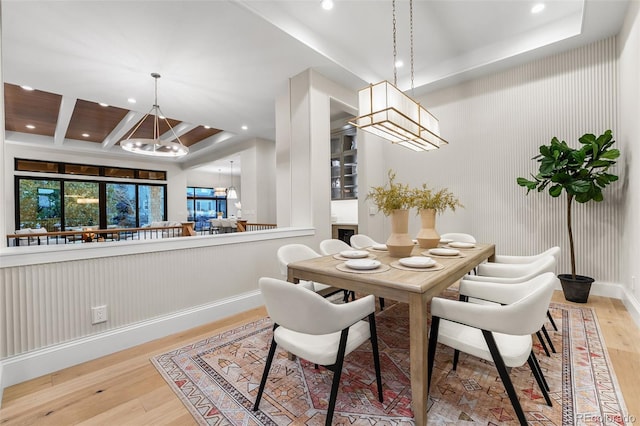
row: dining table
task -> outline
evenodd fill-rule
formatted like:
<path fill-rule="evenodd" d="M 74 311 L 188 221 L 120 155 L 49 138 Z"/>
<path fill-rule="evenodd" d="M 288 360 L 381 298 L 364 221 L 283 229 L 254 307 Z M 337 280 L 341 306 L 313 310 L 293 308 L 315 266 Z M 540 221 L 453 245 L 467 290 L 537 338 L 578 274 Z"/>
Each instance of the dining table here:
<path fill-rule="evenodd" d="M 388 251 L 368 248 L 367 257 L 379 261 L 381 266 L 368 270 L 350 269 L 346 264 L 347 259 L 340 255 L 331 255 L 290 263 L 288 267 L 288 281 L 294 283 L 304 280 L 316 282 L 362 294 L 370 294 L 387 299 L 407 303 L 409 308 L 410 370 L 412 405 L 415 425 L 427 425 L 428 372 L 427 365 L 428 337 L 428 305 L 431 299 L 462 278 L 482 262 L 495 260 L 495 244 L 477 243 L 473 247 L 456 249 L 459 253 L 455 255 L 436 256 L 429 253 L 427 249 L 414 246 L 411 256 L 427 256 L 436 261 L 436 266 L 429 268 L 408 268 L 398 263 L 398 258 L 391 257 Z"/>

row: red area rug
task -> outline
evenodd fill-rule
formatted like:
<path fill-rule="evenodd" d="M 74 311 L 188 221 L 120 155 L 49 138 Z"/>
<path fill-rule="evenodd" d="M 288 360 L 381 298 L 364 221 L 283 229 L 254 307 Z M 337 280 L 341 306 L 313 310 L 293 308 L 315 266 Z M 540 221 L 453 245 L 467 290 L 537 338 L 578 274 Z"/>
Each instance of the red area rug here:
<path fill-rule="evenodd" d="M 268 317 L 151 358 L 152 362 L 198 422 L 204 425 L 324 425 L 333 373 L 323 368 L 317 368 L 303 360 L 290 361 L 282 350 L 277 351 L 259 411 L 252 411 L 271 337 L 272 324 Z M 591 308 L 552 303 L 551 312 L 560 330 L 556 332 L 548 325 L 557 353 L 547 358 L 534 336 L 535 351 L 549 385 L 554 406 L 547 407 L 528 366 L 511 369 L 511 377 L 530 425 L 624 424 L 626 409 L 604 345 L 595 314 Z M 397 303 L 377 315 L 377 321 L 383 378 L 384 404 L 377 401 L 370 346 L 366 344 L 346 358 L 333 425 L 413 425 L 408 353 L 408 305 Z M 492 425 L 517 424 L 517 419 L 493 364 L 462 354 L 457 371 L 451 371 L 453 350 L 440 346 L 437 353 L 429 403 L 428 422 L 439 425 L 475 424 Z"/>

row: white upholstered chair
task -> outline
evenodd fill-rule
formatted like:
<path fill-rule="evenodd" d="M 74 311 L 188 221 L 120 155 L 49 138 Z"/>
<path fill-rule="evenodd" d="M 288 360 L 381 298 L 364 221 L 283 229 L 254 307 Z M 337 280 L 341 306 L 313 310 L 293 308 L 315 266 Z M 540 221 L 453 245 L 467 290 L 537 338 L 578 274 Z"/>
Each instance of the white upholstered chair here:
<path fill-rule="evenodd" d="M 534 255 L 523 256 L 519 255 L 495 255 L 493 262 L 497 263 L 516 264 L 531 263 L 542 258 L 546 256 L 552 256 L 558 261 L 561 251 L 560 247 L 554 246 L 538 254 Z"/>
<path fill-rule="evenodd" d="M 352 250 L 352 247 L 344 241 L 337 239 L 326 239 L 321 241 L 319 245 L 320 251 L 323 255 L 332 255 L 340 253 L 342 251 L 348 250 Z"/>
<path fill-rule="evenodd" d="M 536 277 L 547 272 L 555 272 L 556 260 L 555 256 L 544 256 L 530 263 L 516 263 L 512 264 L 506 263 L 497 263 L 489 262 L 480 264 L 477 268 L 477 274 L 466 276 L 465 279 L 469 280 L 487 282 L 499 284 L 511 284 L 524 282 Z M 556 352 L 550 337 L 544 325 L 540 330 L 545 336 L 548 344 L 552 352 Z M 546 354 L 550 355 L 549 350 L 546 345 L 540 334 L 538 334 L 540 342 Z M 547 311 L 547 316 L 556 331 L 557 327 L 549 311 Z"/>
<path fill-rule="evenodd" d="M 435 297 L 431 302 L 432 321 L 428 349 L 428 372 L 431 381 L 437 342 L 455 349 L 494 363 L 521 425 L 526 425 L 527 421 L 506 368 L 523 366 L 525 362 L 529 365 L 547 404 L 552 405 L 548 392 L 549 388 L 532 349 L 532 341 L 531 334 L 539 330 L 545 322 L 545 317 L 557 279 L 553 273 L 547 273 L 527 282 L 503 287 L 499 292 L 505 294 L 512 293 L 508 299 L 513 302 L 505 305 L 468 303 Z"/>
<path fill-rule="evenodd" d="M 362 249 L 374 246 L 374 245 L 379 244 L 369 236 L 362 234 L 356 234 L 350 237 L 350 244 L 352 248 L 358 249 Z"/>
<path fill-rule="evenodd" d="M 287 244 L 279 248 L 277 252 L 277 257 L 281 274 L 283 275 L 285 279 L 288 277 L 288 264 L 294 262 L 320 257 L 322 255 L 304 244 Z M 349 293 L 345 290 L 339 289 L 323 284 L 315 282 L 307 282 L 301 281 L 300 284 L 303 284 L 307 288 L 316 292 L 320 292 L 326 297 L 341 292 L 345 293 L 343 298 L 346 302 Z"/>
<path fill-rule="evenodd" d="M 312 363 L 324 366 L 334 372 L 325 425 L 331 426 L 339 386 L 344 357 L 369 340 L 371 340 L 379 401 L 383 402 L 382 386 L 375 319 L 375 306 L 374 297 L 370 295 L 348 304 L 333 304 L 315 293 L 281 280 L 270 278 L 260 278 L 259 285 L 268 313 L 274 324 L 273 336 L 260 385 L 253 409 L 257 411 L 265 386 L 277 346 Z M 368 322 L 361 320 L 368 316 Z"/>

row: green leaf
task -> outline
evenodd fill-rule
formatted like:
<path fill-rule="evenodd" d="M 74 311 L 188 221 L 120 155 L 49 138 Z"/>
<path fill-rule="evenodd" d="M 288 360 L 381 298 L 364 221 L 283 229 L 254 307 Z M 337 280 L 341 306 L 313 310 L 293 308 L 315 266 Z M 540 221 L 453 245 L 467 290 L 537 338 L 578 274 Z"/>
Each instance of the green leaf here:
<path fill-rule="evenodd" d="M 596 138 L 594 134 L 584 134 L 583 136 L 579 138 L 579 142 L 582 144 L 591 144 L 596 142 Z"/>
<path fill-rule="evenodd" d="M 620 155 L 620 151 L 617 149 L 610 149 L 610 150 L 603 152 L 600 157 L 602 159 L 615 159 L 619 157 Z"/>
<path fill-rule="evenodd" d="M 549 188 L 549 194 L 553 197 L 558 197 L 562 192 L 563 186 L 558 184 L 559 185 L 555 185 Z"/>
<path fill-rule="evenodd" d="M 577 180 L 568 184 L 568 188 L 575 194 L 584 193 L 590 190 L 591 184 L 590 182 L 589 182 Z"/>

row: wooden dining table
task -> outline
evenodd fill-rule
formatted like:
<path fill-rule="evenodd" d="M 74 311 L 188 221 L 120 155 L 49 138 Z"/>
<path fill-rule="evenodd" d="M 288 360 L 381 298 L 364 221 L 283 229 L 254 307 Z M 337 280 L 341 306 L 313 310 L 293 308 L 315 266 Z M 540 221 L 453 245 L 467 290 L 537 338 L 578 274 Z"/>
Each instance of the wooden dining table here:
<path fill-rule="evenodd" d="M 427 388 L 428 382 L 427 359 L 428 333 L 428 304 L 432 298 L 463 277 L 484 261 L 493 261 L 495 250 L 495 244 L 476 244 L 474 248 L 459 249 L 460 256 L 431 256 L 426 250 L 417 246 L 412 251 L 412 256 L 428 255 L 439 264 L 432 270 L 410 270 L 393 267 L 392 263 L 397 266 L 398 259 L 389 256 L 388 252 L 370 249 L 370 256 L 381 262 L 381 266 L 376 270 L 364 271 L 350 270 L 344 266 L 345 260 L 336 255 L 330 255 L 288 264 L 288 281 L 296 283 L 302 280 L 312 281 L 364 294 L 371 294 L 388 299 L 409 304 L 410 342 L 410 374 L 412 397 L 412 407 L 416 425 L 427 425 Z"/>

